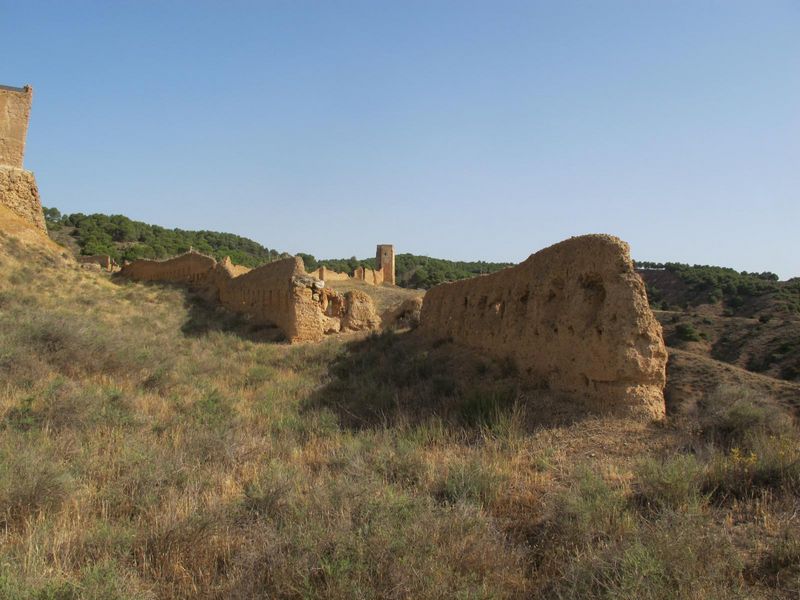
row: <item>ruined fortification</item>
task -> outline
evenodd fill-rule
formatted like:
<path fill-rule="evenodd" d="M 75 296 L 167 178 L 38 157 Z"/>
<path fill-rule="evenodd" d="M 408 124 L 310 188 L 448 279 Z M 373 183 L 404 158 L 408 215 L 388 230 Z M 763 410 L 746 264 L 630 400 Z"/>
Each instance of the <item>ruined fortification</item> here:
<path fill-rule="evenodd" d="M 29 85 L 21 88 L 0 85 L 0 204 L 4 206 L 42 232 L 47 233 L 37 186 L 33 173 L 23 170 L 24 152 L 32 99 L 32 89 Z"/>
<path fill-rule="evenodd" d="M 425 296 L 421 313 L 421 332 L 437 338 L 447 338 L 495 357 L 512 359 L 521 372 L 543 387 L 556 391 L 580 395 L 597 402 L 601 408 L 630 410 L 658 417 L 664 414 L 663 392 L 667 356 L 660 328 L 649 307 L 643 282 L 634 270 L 627 244 L 611 235 L 589 235 L 570 239 L 538 252 L 519 265 L 495 273 L 433 287 Z"/>
<path fill-rule="evenodd" d="M 381 274 L 382 281 L 388 284 L 395 285 L 395 254 L 393 245 L 385 244 L 381 244 L 377 246 L 376 257 L 376 268 Z"/>
<path fill-rule="evenodd" d="M 85 265 L 97 265 L 101 269 L 108 272 L 113 272 L 118 266 L 114 260 L 108 255 L 81 255 L 76 257 L 76 261 L 80 264 Z"/>
<path fill-rule="evenodd" d="M 139 260 L 122 267 L 120 275 L 134 280 L 178 283 L 183 284 L 201 293 L 208 299 L 234 312 L 248 315 L 257 323 L 273 325 L 279 328 L 290 342 L 317 341 L 328 333 L 374 329 L 380 327 L 380 320 L 375 314 L 371 299 L 365 294 L 356 295 L 349 293 L 342 296 L 326 287 L 323 281 L 306 273 L 300 257 L 282 259 L 251 270 L 233 265 L 228 257 L 219 262 L 211 257 L 194 252 L 189 252 L 165 261 Z"/>
<path fill-rule="evenodd" d="M 22 168 L 26 138 L 29 122 L 32 99 L 32 89 L 29 85 L 22 88 L 0 85 L 0 164 L 11 167 Z"/>
<path fill-rule="evenodd" d="M 360 266 L 355 269 L 352 275 L 337 272 L 323 266 L 313 272 L 315 276 L 324 281 L 342 281 L 350 279 L 360 280 L 372 285 L 380 285 L 385 284 L 395 285 L 396 281 L 395 272 L 395 254 L 393 245 L 385 244 L 377 245 L 376 258 L 376 269 L 371 269 Z"/>

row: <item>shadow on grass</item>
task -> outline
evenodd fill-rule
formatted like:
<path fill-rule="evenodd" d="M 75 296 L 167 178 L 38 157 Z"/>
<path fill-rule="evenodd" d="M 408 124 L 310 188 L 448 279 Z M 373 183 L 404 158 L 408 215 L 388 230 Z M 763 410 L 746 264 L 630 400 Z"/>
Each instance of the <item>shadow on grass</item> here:
<path fill-rule="evenodd" d="M 346 348 L 330 366 L 328 383 L 314 393 L 305 403 L 304 410 L 326 408 L 336 413 L 342 426 L 355 430 L 373 428 L 428 425 L 435 423 L 470 434 L 510 427 L 530 431 L 538 427 L 567 424 L 581 419 L 589 413 L 571 401 L 549 391 L 535 388 L 522 379 L 509 361 L 491 359 L 458 346 L 447 340 L 432 341 L 424 339 L 413 332 L 404 333 L 384 332 L 347 344 Z"/>
<path fill-rule="evenodd" d="M 188 337 L 201 337 L 213 332 L 230 333 L 252 342 L 278 342 L 285 341 L 285 335 L 276 326 L 255 323 L 245 315 L 234 313 L 222 307 L 217 306 L 196 294 L 187 291 L 185 305 L 188 315 L 187 319 L 181 327 L 181 331 Z"/>
<path fill-rule="evenodd" d="M 188 337 L 202 337 L 214 332 L 232 334 L 249 341 L 256 342 L 285 342 L 285 336 L 276 326 L 254 323 L 248 316 L 232 312 L 208 300 L 201 295 L 179 284 L 164 282 L 141 282 L 139 284 L 157 289 L 180 291 L 184 299 L 184 307 L 187 313 L 187 318 L 181 327 L 181 332 Z M 116 276 L 113 280 L 122 285 L 130 281 Z"/>

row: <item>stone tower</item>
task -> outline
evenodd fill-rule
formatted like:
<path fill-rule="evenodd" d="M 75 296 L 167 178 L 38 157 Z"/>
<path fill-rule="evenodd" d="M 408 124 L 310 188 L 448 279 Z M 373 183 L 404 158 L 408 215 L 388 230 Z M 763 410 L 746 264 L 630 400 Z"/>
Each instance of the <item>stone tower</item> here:
<path fill-rule="evenodd" d="M 44 233 L 46 229 L 38 191 L 33 173 L 23 170 L 23 160 L 33 92 L 31 85 L 22 88 L 0 85 L 0 204 L 29 222 Z"/>
<path fill-rule="evenodd" d="M 387 244 L 381 244 L 377 246 L 376 259 L 376 270 L 382 271 L 383 275 L 383 282 L 395 285 L 395 253 L 393 245 Z"/>
<path fill-rule="evenodd" d="M 0 165 L 22 168 L 27 130 L 29 121 L 32 98 L 32 89 L 29 85 L 22 88 L 0 85 Z"/>

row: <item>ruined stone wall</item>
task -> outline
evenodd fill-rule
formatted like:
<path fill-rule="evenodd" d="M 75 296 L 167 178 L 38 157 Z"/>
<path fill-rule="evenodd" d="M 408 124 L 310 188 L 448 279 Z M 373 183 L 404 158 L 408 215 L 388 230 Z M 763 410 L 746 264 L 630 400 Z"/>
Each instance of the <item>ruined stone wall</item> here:
<path fill-rule="evenodd" d="M 439 338 L 448 338 L 492 356 L 512 359 L 521 372 L 542 386 L 556 391 L 581 395 L 597 402 L 604 409 L 624 409 L 658 417 L 664 414 L 663 392 L 667 357 L 660 328 L 649 307 L 643 282 L 634 270 L 627 244 L 611 235 L 589 235 L 570 239 L 538 252 L 519 265 L 492 274 L 435 286 L 425 296 L 421 313 L 421 332 Z"/>
<path fill-rule="evenodd" d="M 378 271 L 361 267 L 357 267 L 353 274 L 353 278 L 365 281 L 367 283 L 374 285 L 381 285 L 384 281 L 384 275 L 382 271 L 378 270 Z"/>
<path fill-rule="evenodd" d="M 172 282 L 185 284 L 201 293 L 209 300 L 220 304 L 231 311 L 251 316 L 255 322 L 278 326 L 290 342 L 320 340 L 325 334 L 346 330 L 374 329 L 380 326 L 380 320 L 369 316 L 372 303 L 371 298 L 340 296 L 334 291 L 324 289 L 324 282 L 306 273 L 301 258 L 294 257 L 272 262 L 252 270 L 233 265 L 228 257 L 219 263 L 212 258 L 193 252 L 164 261 L 140 260 L 124 266 L 120 272 L 121 276 L 142 281 Z"/>
<path fill-rule="evenodd" d="M 0 203 L 27 221 L 35 228 L 46 234 L 46 227 L 38 190 L 34 176 L 31 172 L 19 168 L 0 165 Z"/>
<path fill-rule="evenodd" d="M 248 267 L 243 265 L 237 265 L 233 263 L 229 256 L 225 256 L 219 264 L 224 268 L 234 277 L 245 274 L 252 269 Z"/>
<path fill-rule="evenodd" d="M 0 165 L 22 168 L 24 155 L 26 137 L 29 121 L 32 98 L 32 88 L 28 86 L 21 88 L 0 85 Z"/>
<path fill-rule="evenodd" d="M 312 275 L 324 281 L 343 281 L 347 280 L 351 278 L 348 274 L 344 273 L 340 273 L 322 266 L 316 270 L 310 273 Z"/>
<path fill-rule="evenodd" d="M 313 284 L 315 279 L 305 274 L 301 257 L 292 257 L 266 264 L 243 275 L 231 279 L 227 286 L 220 289 L 220 303 L 230 310 L 251 315 L 258 322 L 276 325 L 282 330 L 290 341 L 311 341 L 321 339 L 323 335 L 323 313 L 319 303 L 313 299 Z"/>
<path fill-rule="evenodd" d="M 111 272 L 116 264 L 109 255 L 82 255 L 75 258 L 79 264 L 96 264 L 106 271 Z"/>
<path fill-rule="evenodd" d="M 153 281 L 181 283 L 200 287 L 206 284 L 211 271 L 217 264 L 215 259 L 195 252 L 189 252 L 167 260 L 138 260 L 123 266 L 120 271 L 121 276 L 140 281 Z"/>

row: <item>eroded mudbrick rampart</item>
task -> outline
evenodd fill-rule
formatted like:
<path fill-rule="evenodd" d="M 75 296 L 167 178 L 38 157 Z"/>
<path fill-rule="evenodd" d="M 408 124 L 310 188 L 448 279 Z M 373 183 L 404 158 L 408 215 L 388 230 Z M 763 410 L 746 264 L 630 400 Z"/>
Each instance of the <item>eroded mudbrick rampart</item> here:
<path fill-rule="evenodd" d="M 312 273 L 324 281 L 339 281 L 351 279 L 360 280 L 372 285 L 380 285 L 385 284 L 395 285 L 396 281 L 395 272 L 395 253 L 393 245 L 385 244 L 381 244 L 377 246 L 376 255 L 376 269 L 371 269 L 361 266 L 357 267 L 351 275 L 334 271 L 323 265 Z"/>
<path fill-rule="evenodd" d="M 300 257 L 282 259 L 251 270 L 233 265 L 227 256 L 222 262 L 193 251 L 165 261 L 139 260 L 122 267 L 119 275 L 139 281 L 170 282 L 184 284 L 200 292 L 208 299 L 234 312 L 250 315 L 254 322 L 277 326 L 290 342 L 317 341 L 327 334 L 342 331 L 377 329 L 380 323 L 369 296 L 350 293 L 343 296 L 327 288 L 322 280 L 306 273 Z"/>
<path fill-rule="evenodd" d="M 29 85 L 21 88 L 0 85 L 0 203 L 41 231 L 47 232 L 42 211 L 38 190 L 33 173 L 23 170 L 24 152 L 32 99 L 32 89 Z"/>
<path fill-rule="evenodd" d="M 627 244 L 615 237 L 604 235 L 588 235 L 569 239 L 534 254 L 521 264 L 495 273 L 437 286 L 426 292 L 421 313 L 421 332 L 439 338 L 447 338 L 499 358 L 511 358 L 522 372 L 542 386 L 555 391 L 583 395 L 607 409 L 624 408 L 658 417 L 664 414 L 663 392 L 667 357 L 660 326 L 649 308 L 643 282 L 635 272 Z"/>

